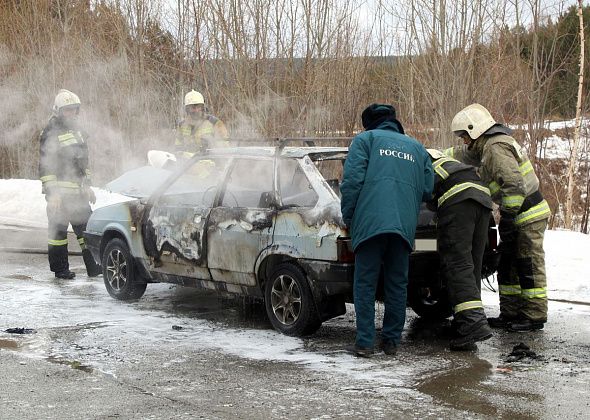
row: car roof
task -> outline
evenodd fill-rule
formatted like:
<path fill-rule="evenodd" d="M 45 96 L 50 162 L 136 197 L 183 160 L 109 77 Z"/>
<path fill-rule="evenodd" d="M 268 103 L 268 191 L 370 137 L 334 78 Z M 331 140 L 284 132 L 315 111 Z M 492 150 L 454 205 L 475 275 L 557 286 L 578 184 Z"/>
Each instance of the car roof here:
<path fill-rule="evenodd" d="M 239 147 L 216 148 L 208 150 L 210 154 L 221 155 L 231 155 L 265 157 L 273 157 L 276 153 L 277 147 L 249 146 Z M 289 158 L 301 158 L 308 155 L 319 154 L 325 155 L 328 154 L 337 154 L 346 153 L 349 149 L 346 147 L 337 147 L 307 146 L 305 147 L 284 147 L 281 151 L 281 156 Z"/>

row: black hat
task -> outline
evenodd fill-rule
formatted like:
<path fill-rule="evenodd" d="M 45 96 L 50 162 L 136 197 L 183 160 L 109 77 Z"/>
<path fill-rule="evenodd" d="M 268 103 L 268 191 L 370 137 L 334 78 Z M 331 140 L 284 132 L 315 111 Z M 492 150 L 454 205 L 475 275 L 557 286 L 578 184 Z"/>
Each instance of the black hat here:
<path fill-rule="evenodd" d="M 363 127 L 367 130 L 375 129 L 382 123 L 388 121 L 396 123 L 399 129 L 400 133 L 404 134 L 403 127 L 396 117 L 396 113 L 395 109 L 392 105 L 380 104 L 370 104 L 363 112 L 361 116 Z"/>

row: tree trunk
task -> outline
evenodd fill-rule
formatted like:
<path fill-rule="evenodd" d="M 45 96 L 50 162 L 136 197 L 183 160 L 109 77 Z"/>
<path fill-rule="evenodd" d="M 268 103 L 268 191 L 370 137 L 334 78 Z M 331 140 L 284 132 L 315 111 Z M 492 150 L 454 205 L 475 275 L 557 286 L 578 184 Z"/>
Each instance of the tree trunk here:
<path fill-rule="evenodd" d="M 584 35 L 583 8 L 582 0 L 578 0 L 578 7 L 580 44 L 579 79 L 576 112 L 576 121 L 574 135 L 574 141 L 570 159 L 568 175 L 568 184 L 565 221 L 566 228 L 571 230 L 573 226 L 572 213 L 575 178 L 577 162 L 578 146 L 580 136 L 582 119 L 582 105 L 584 74 L 584 46 L 585 42 Z"/>

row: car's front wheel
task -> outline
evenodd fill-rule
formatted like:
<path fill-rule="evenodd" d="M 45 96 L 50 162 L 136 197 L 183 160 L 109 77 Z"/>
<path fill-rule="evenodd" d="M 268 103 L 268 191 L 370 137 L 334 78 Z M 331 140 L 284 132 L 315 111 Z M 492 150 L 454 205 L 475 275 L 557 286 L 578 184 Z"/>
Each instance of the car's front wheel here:
<path fill-rule="evenodd" d="M 126 242 L 119 238 L 114 238 L 108 242 L 102 257 L 103 276 L 105 285 L 108 292 L 112 297 L 121 300 L 128 300 L 139 299 L 145 292 L 147 284 L 139 278 L 136 272 L 133 259 Z"/>
<path fill-rule="evenodd" d="M 291 263 L 281 263 L 275 270 L 265 285 L 265 305 L 268 316 L 274 328 L 287 335 L 294 336 L 301 336 L 314 333 L 321 325 L 312 294 L 303 271 L 299 266 Z"/>

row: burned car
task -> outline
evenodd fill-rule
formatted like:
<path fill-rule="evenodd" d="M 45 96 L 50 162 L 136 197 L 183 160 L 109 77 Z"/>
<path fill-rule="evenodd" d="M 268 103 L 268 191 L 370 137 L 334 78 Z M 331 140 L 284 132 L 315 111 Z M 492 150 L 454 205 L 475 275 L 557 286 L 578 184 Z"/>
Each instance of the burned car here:
<path fill-rule="evenodd" d="M 110 296 L 122 300 L 138 299 L 144 294 L 147 284 L 163 282 L 261 298 L 272 325 L 284 334 L 300 336 L 315 332 L 322 322 L 347 312 L 345 302 L 352 302 L 354 258 L 348 233 L 341 219 L 339 185 L 347 149 L 342 147 L 237 147 L 209 150 L 170 170 L 147 166 L 128 172 L 107 186 L 111 190 L 127 195 L 136 199 L 97 209 L 88 222 L 85 234 L 86 242 L 94 257 L 102 266 L 105 286 Z M 419 315 L 432 318 L 446 318 L 452 313 L 439 272 L 434 214 L 425 208 L 421 212 L 414 250 L 411 256 L 408 292 L 408 303 Z M 491 225 L 490 236 L 491 240 L 484 271 L 489 274 L 495 270 L 494 260 L 496 231 Z"/>

